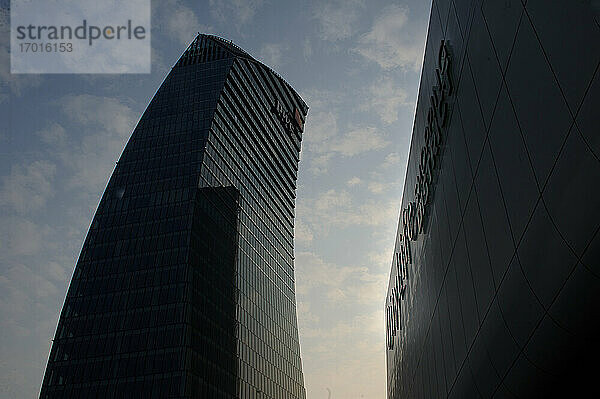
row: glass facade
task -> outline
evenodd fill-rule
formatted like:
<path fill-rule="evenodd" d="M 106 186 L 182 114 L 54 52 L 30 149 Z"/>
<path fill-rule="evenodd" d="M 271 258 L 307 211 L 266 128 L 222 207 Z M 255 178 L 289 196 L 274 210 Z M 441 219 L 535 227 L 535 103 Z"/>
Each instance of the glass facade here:
<path fill-rule="evenodd" d="M 41 398 L 305 398 L 297 328 L 294 276 L 293 233 L 296 180 L 303 125 L 308 108 L 300 97 L 281 77 L 230 42 L 212 35 L 198 35 L 165 79 L 135 129 L 111 177 L 86 238 L 63 307 L 40 394 Z"/>
<path fill-rule="evenodd" d="M 385 305 L 387 388 L 388 398 L 526 398 L 571 397 L 583 391 L 598 397 L 597 375 L 600 346 L 597 337 L 600 309 L 600 185 L 600 135 L 598 131 L 600 100 L 600 6 L 592 1 L 501 0 L 433 0 L 432 9 L 397 236 Z"/>

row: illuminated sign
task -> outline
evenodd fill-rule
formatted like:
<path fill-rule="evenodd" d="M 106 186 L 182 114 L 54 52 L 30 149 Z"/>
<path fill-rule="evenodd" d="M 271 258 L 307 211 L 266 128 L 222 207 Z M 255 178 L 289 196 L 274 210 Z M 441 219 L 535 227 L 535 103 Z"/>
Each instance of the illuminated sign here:
<path fill-rule="evenodd" d="M 304 124 L 299 110 L 296 107 L 294 115 L 296 122 L 299 128 L 301 133 L 303 130 Z"/>
<path fill-rule="evenodd" d="M 286 131 L 290 133 L 295 133 L 297 129 L 299 132 L 303 132 L 303 122 L 299 110 L 295 108 L 295 114 L 293 118 L 291 114 L 286 108 L 279 100 L 275 100 L 272 106 L 272 110 L 276 115 L 278 119 Z"/>
<path fill-rule="evenodd" d="M 394 338 L 399 330 L 402 329 L 401 316 L 401 300 L 405 298 L 408 276 L 408 265 L 412 264 L 411 241 L 416 241 L 418 237 L 423 231 L 428 213 L 428 207 L 433 189 L 434 170 L 438 165 L 443 135 L 443 129 L 447 126 L 449 109 L 449 98 L 453 93 L 453 89 L 450 71 L 451 67 L 451 59 L 447 42 L 442 40 L 438 54 L 438 66 L 436 70 L 436 84 L 432 89 L 424 134 L 424 144 L 420 152 L 414 195 L 414 199 L 408 203 L 401 213 L 401 231 L 398 235 L 400 249 L 394 255 L 393 265 L 396 269 L 394 282 L 386 307 L 386 334 L 387 348 L 390 350 L 394 348 Z"/>

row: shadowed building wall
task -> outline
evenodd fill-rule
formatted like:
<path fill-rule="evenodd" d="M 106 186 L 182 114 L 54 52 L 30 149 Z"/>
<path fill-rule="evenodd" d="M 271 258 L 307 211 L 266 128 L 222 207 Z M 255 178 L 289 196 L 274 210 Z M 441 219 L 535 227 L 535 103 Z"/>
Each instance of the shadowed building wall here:
<path fill-rule="evenodd" d="M 386 299 L 387 365 L 388 398 L 505 398 L 570 397 L 586 391 L 598 394 L 597 376 L 600 276 L 600 135 L 598 131 L 600 100 L 600 5 L 595 1 L 495 0 L 434 0 L 432 9 L 395 249 Z"/>
<path fill-rule="evenodd" d="M 111 177 L 91 225 L 75 269 L 59 321 L 41 391 L 40 398 L 305 398 L 296 317 L 293 253 L 293 229 L 296 181 L 303 124 L 309 107 L 281 77 L 230 42 L 214 36 L 198 35 L 165 79 L 137 125 Z"/>

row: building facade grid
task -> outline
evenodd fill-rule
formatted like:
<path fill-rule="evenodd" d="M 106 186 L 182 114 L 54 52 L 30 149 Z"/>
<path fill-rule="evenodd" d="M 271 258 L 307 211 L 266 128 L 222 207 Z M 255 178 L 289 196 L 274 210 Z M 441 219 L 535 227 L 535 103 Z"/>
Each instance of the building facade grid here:
<path fill-rule="evenodd" d="M 597 325 L 598 302 L 593 295 L 600 287 L 598 250 L 600 243 L 600 190 L 595 182 L 600 181 L 600 142 L 597 130 L 600 81 L 598 43 L 600 32 L 598 9 L 589 2 L 502 1 L 482 0 L 433 1 L 428 37 L 402 206 L 403 210 L 411 200 L 419 171 L 419 153 L 425 144 L 423 136 L 432 87 L 436 85 L 439 43 L 443 40 L 451 50 L 453 92 L 447 126 L 443 131 L 443 143 L 422 233 L 411 243 L 412 262 L 408 267 L 406 293 L 400 302 L 398 330 L 393 331 L 389 317 L 385 322 L 393 347 L 387 349 L 388 398 L 473 397 L 549 397 L 580 387 L 593 389 L 592 362 L 599 349 L 593 338 Z M 393 263 L 385 311 L 393 304 L 398 268 Z M 395 253 L 400 253 L 403 228 L 401 219 Z"/>
<path fill-rule="evenodd" d="M 198 35 L 170 72 L 142 116 L 118 162 L 95 215 L 76 266 L 57 329 L 41 391 L 40 398 L 305 398 L 297 328 L 293 255 L 293 227 L 296 181 L 303 122 L 309 108 L 281 77 L 230 42 L 212 35 Z"/>

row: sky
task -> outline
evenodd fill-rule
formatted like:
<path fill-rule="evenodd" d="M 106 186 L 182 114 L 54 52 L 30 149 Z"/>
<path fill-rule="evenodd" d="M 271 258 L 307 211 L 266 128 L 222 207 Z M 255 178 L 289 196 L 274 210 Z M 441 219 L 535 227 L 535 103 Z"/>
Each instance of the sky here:
<path fill-rule="evenodd" d="M 0 398 L 37 398 L 49 350 L 68 285 L 86 233 L 111 172 L 139 118 L 169 70 L 198 31 L 226 37 L 278 72 L 298 91 L 310 107 L 303 138 L 296 203 L 295 262 L 300 343 L 307 399 L 385 398 L 385 339 L 383 310 L 410 140 L 431 2 L 427 1 L 340 0 L 328 1 L 240 0 L 199 1 L 165 0 L 152 1 L 152 74 L 98 75 L 10 75 L 7 0 L 0 0 Z"/>

